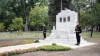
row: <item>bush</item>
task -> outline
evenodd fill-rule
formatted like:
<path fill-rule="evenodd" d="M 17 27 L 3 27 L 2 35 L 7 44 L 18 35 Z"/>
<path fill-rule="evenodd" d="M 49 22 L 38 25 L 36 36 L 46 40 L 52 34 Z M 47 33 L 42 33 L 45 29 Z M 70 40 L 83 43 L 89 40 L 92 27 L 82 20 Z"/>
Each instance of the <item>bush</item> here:
<path fill-rule="evenodd" d="M 56 43 L 52 43 L 52 45 L 58 45 Z"/>
<path fill-rule="evenodd" d="M 40 40 L 35 40 L 34 43 L 38 43 L 39 41 Z"/>
<path fill-rule="evenodd" d="M 44 45 L 46 46 L 42 46 L 38 47 L 39 50 L 48 51 L 67 51 L 72 49 L 69 47 L 64 46 L 52 45 Z"/>
<path fill-rule="evenodd" d="M 4 23 L 1 23 L 0 21 L 0 31 L 3 31 L 4 27 L 5 29 Z"/>

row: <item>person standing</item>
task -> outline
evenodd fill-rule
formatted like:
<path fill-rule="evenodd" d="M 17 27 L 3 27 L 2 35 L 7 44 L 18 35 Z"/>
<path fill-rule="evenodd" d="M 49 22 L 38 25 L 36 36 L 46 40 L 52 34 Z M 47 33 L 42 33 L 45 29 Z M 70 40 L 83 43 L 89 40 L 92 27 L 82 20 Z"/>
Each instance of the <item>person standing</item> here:
<path fill-rule="evenodd" d="M 76 36 L 77 43 L 74 45 L 80 45 L 81 37 L 80 39 L 81 36 L 80 35 L 82 32 L 81 25 L 80 27 L 79 22 L 76 22 L 77 24 L 75 28 Z"/>
<path fill-rule="evenodd" d="M 44 38 L 43 41 L 46 37 L 46 27 L 44 23 L 43 28 L 43 34 Z"/>

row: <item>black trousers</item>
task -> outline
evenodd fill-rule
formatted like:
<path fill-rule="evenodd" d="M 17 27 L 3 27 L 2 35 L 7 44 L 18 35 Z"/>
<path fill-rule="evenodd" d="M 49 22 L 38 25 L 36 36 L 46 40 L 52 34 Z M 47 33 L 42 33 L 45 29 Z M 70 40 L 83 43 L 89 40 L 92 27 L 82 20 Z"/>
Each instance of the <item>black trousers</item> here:
<path fill-rule="evenodd" d="M 78 34 L 81 34 L 76 32 L 76 36 L 77 44 L 80 44 L 80 35 Z"/>
<path fill-rule="evenodd" d="M 46 33 L 43 33 L 44 39 L 46 38 Z"/>

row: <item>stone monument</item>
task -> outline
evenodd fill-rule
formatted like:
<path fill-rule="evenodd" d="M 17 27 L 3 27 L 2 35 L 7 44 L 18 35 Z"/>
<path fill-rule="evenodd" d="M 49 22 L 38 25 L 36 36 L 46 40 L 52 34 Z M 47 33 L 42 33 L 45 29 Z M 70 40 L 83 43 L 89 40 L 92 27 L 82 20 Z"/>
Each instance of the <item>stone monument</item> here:
<path fill-rule="evenodd" d="M 66 45 L 70 45 L 71 46 L 75 45 L 77 41 L 76 40 L 75 29 L 76 23 L 78 19 L 78 13 L 74 11 L 72 11 L 68 9 L 64 10 L 61 11 L 61 12 L 56 15 L 56 26 L 53 26 L 53 29 L 50 35 L 49 34 L 49 38 L 48 36 L 44 41 L 41 42 L 52 43 L 58 43 Z M 88 42 L 83 39 L 81 35 L 81 40 L 80 45 L 83 44 L 84 44 L 88 43 Z M 89 43 L 89 44 L 90 44 L 91 43 Z"/>

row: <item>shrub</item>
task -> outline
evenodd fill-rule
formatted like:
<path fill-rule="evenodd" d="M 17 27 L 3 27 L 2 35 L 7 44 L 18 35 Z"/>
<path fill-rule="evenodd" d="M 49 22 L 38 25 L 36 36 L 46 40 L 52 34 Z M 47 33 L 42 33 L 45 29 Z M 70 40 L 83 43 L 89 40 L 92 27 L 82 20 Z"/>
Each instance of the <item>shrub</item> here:
<path fill-rule="evenodd" d="M 3 31 L 4 27 L 5 29 L 4 23 L 1 23 L 0 21 L 0 31 Z"/>
<path fill-rule="evenodd" d="M 52 43 L 52 45 L 58 45 L 56 43 Z"/>
<path fill-rule="evenodd" d="M 40 40 L 35 40 L 34 43 L 38 43 L 39 41 Z"/>
<path fill-rule="evenodd" d="M 64 46 L 52 45 L 44 45 L 46 46 L 42 46 L 38 47 L 39 50 L 48 51 L 67 51 L 72 49 L 69 47 Z"/>

